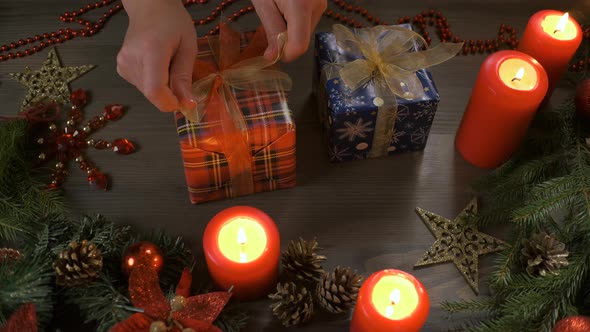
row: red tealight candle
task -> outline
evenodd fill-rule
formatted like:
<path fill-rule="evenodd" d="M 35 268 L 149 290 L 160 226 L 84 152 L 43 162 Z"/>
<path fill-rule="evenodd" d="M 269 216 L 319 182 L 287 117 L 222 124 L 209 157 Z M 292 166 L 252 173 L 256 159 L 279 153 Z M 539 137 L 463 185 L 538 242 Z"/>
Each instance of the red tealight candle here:
<path fill-rule="evenodd" d="M 241 300 L 254 300 L 265 296 L 276 284 L 278 276 L 280 253 L 280 239 L 278 230 L 272 219 L 265 213 L 255 208 L 246 206 L 237 206 L 221 211 L 210 221 L 205 230 L 203 240 L 203 244 L 207 265 L 212 279 L 219 288 L 226 290 L 232 289 L 234 296 Z"/>
<path fill-rule="evenodd" d="M 547 92 L 548 84 L 547 75 L 539 63 L 529 55 L 515 51 L 499 51 L 489 56 L 482 65 L 466 110 L 456 136 L 456 145 L 465 160 L 479 167 L 486 168 L 493 168 L 498 166 L 509 158 L 518 148 L 526 132 L 533 117 Z"/>
<path fill-rule="evenodd" d="M 566 69 L 569 62 L 578 48 L 582 40 L 582 31 L 578 23 L 566 13 L 553 10 L 544 10 L 537 13 L 531 17 L 526 27 L 519 45 L 518 50 L 522 52 L 530 55 L 534 58 L 543 66 L 547 73 L 549 80 L 548 96 L 550 95 L 559 81 Z"/>
<path fill-rule="evenodd" d="M 395 332 L 418 332 L 427 319 L 430 303 L 427 292 L 421 282 L 411 275 L 402 271 L 390 269 L 380 271 L 371 275 L 362 285 L 357 298 L 357 303 L 353 315 L 350 328 L 350 332 L 376 332 L 380 331 Z"/>

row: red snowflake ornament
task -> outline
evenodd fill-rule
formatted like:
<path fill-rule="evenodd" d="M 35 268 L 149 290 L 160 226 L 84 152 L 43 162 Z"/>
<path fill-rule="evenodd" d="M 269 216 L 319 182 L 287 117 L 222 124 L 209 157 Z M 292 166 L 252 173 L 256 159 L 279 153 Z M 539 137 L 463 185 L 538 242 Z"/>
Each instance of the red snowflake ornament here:
<path fill-rule="evenodd" d="M 120 138 L 110 142 L 100 139 L 96 140 L 89 137 L 93 132 L 101 128 L 109 121 L 115 121 L 120 119 L 124 113 L 124 106 L 117 104 L 106 105 L 103 111 L 103 115 L 94 117 L 80 128 L 83 117 L 82 109 L 87 104 L 88 96 L 84 90 L 78 89 L 71 93 L 70 99 L 71 107 L 67 114 L 68 118 L 63 128 L 59 128 L 54 122 L 49 125 L 49 134 L 45 137 L 38 138 L 37 142 L 45 147 L 44 153 L 39 154 L 39 159 L 43 161 L 55 158 L 56 162 L 54 171 L 48 189 L 57 189 L 64 183 L 67 172 L 68 161 L 74 160 L 82 171 L 86 172 L 89 185 L 95 189 L 107 190 L 109 181 L 106 175 L 99 170 L 85 155 L 85 151 L 90 147 L 97 149 L 110 149 L 119 154 L 129 154 L 135 152 L 135 145 L 129 140 Z M 48 107 L 60 108 L 58 104 L 52 103 Z"/>
<path fill-rule="evenodd" d="M 144 332 L 157 331 L 180 332 L 184 329 L 192 329 L 196 332 L 223 332 L 212 324 L 232 296 L 230 292 L 216 292 L 189 297 L 192 278 L 189 270 L 185 267 L 176 290 L 176 295 L 169 303 L 159 285 L 159 279 L 156 270 L 149 265 L 142 264 L 131 271 L 129 279 L 129 290 L 131 301 L 134 306 L 143 310 L 145 312 L 134 314 L 125 320 L 113 326 L 110 332 Z"/>

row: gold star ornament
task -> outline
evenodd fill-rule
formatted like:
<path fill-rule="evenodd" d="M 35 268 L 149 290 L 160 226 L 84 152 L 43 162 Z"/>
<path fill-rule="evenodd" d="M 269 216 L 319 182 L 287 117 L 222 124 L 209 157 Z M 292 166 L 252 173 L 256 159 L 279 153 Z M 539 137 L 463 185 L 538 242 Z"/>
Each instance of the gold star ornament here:
<path fill-rule="evenodd" d="M 33 71 L 27 66 L 23 73 L 11 73 L 10 76 L 29 88 L 21 107 L 21 111 L 44 100 L 48 100 L 55 101 L 61 104 L 68 104 L 70 93 L 69 83 L 94 68 L 94 65 L 89 65 L 70 67 L 62 67 L 56 52 L 55 47 L 49 51 L 48 56 L 39 70 Z"/>
<path fill-rule="evenodd" d="M 449 262 L 453 262 L 472 289 L 478 295 L 478 256 L 500 251 L 507 243 L 488 235 L 481 233 L 475 228 L 467 223 L 468 217 L 473 214 L 477 213 L 477 200 L 475 197 L 453 221 L 434 213 L 425 210 L 421 208 L 416 208 L 417 213 L 429 229 L 436 239 L 434 243 L 431 247 L 416 264 L 414 267 L 426 266 L 439 263 Z"/>

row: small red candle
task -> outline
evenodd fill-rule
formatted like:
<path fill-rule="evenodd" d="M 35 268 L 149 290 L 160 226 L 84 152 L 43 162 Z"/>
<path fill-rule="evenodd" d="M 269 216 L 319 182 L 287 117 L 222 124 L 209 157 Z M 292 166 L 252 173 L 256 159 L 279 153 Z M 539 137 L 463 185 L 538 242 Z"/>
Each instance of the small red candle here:
<path fill-rule="evenodd" d="M 206 227 L 203 238 L 203 244 L 206 261 L 210 274 L 214 282 L 220 289 L 227 290 L 231 289 L 235 297 L 241 300 L 254 300 L 265 296 L 276 284 L 278 276 L 280 253 L 280 239 L 278 230 L 272 219 L 265 213 L 255 208 L 246 206 L 236 206 L 222 211 L 215 216 Z"/>
<path fill-rule="evenodd" d="M 582 40 L 582 32 L 578 23 L 566 13 L 553 10 L 544 10 L 537 13 L 531 17 L 526 27 L 519 45 L 518 50 L 522 52 L 530 55 L 534 58 L 543 66 L 547 73 L 549 81 L 548 97 L 552 93 L 566 69 L 569 62 L 578 48 Z"/>
<path fill-rule="evenodd" d="M 430 303 L 427 292 L 421 282 L 411 275 L 399 270 L 388 269 L 377 272 L 371 275 L 362 285 L 357 298 L 357 303 L 353 315 L 350 328 L 350 332 L 376 332 L 380 331 L 395 332 L 418 332 L 427 319 Z"/>
<path fill-rule="evenodd" d="M 526 132 L 533 117 L 547 92 L 548 84 L 547 75 L 539 63 L 529 55 L 515 51 L 499 51 L 489 56 L 482 65 L 466 110 L 456 136 L 456 147 L 465 159 L 476 166 L 484 168 L 493 168 L 498 166 L 509 158 L 518 148 Z"/>

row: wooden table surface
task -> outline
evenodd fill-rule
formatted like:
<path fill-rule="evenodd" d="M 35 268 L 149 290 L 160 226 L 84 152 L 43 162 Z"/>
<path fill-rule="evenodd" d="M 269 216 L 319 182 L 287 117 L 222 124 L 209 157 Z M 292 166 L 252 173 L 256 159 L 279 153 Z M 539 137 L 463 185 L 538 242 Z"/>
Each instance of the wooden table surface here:
<path fill-rule="evenodd" d="M 110 139 L 126 136 L 139 144 L 140 150 L 133 155 L 121 156 L 109 152 L 91 151 L 93 161 L 112 177 L 112 191 L 102 192 L 89 189 L 84 174 L 73 168 L 66 184 L 66 203 L 77 214 L 99 212 L 119 223 L 130 224 L 144 230 L 163 227 L 173 234 L 184 237 L 198 257 L 202 257 L 201 237 L 208 220 L 221 209 L 236 205 L 251 205 L 266 211 L 278 223 L 283 249 L 288 241 L 300 237 L 308 239 L 317 238 L 329 259 L 326 269 L 337 265 L 350 266 L 366 276 L 379 269 L 396 268 L 411 272 L 424 283 L 430 295 L 432 310 L 423 331 L 442 331 L 451 326 L 439 306 L 440 301 L 474 298 L 474 294 L 455 267 L 451 263 L 413 270 L 413 265 L 433 242 L 433 237 L 413 210 L 418 206 L 452 218 L 471 200 L 470 183 L 486 172 L 469 165 L 458 155 L 453 144 L 454 136 L 484 56 L 460 56 L 431 70 L 442 97 L 425 151 L 399 155 L 383 159 L 334 164 L 329 163 L 316 116 L 316 107 L 311 94 L 312 50 L 295 62 L 284 66 L 284 70 L 292 76 L 294 84 L 289 103 L 297 122 L 297 188 L 198 205 L 189 203 L 173 115 L 160 113 L 137 91 L 116 74 L 115 59 L 126 30 L 127 16 L 119 13 L 97 36 L 73 40 L 57 47 L 63 64 L 67 66 L 96 64 L 97 68 L 72 83 L 72 87 L 90 89 L 93 101 L 86 109 L 87 118 L 100 112 L 105 104 L 118 102 L 129 106 L 129 111 L 122 120 L 108 125 L 92 137 Z M 588 13 L 590 5 L 575 1 L 538 0 L 534 1 L 502 0 L 477 1 L 467 0 L 392 1 L 358 0 L 353 3 L 362 5 L 390 23 L 402 16 L 414 15 L 427 8 L 438 8 L 446 15 L 454 32 L 463 38 L 494 39 L 501 22 L 515 26 L 520 36 L 529 16 L 541 9 L 552 8 Z M 0 44 L 43 32 L 51 32 L 65 25 L 58 20 L 60 13 L 85 5 L 87 1 L 75 0 L 22 0 L 0 2 Z M 48 53 L 44 50 L 38 54 L 21 59 L 0 63 L 0 115 L 14 115 L 27 89 L 6 74 L 20 72 L 27 66 L 38 69 Z M 285 329 L 270 315 L 267 300 L 246 305 L 252 315 L 247 331 L 281 331 Z M 347 331 L 349 322 L 347 316 L 314 320 L 298 331 Z M 485 274 L 491 267 L 491 257 L 480 259 L 480 287 L 485 294 Z M 258 19 L 254 14 L 239 20 L 239 27 L 247 30 L 257 27 Z M 317 30 L 328 31 L 334 22 L 323 18 Z M 192 6 L 191 14 L 201 17 L 196 11 L 204 7 Z M 229 8 L 230 12 L 247 4 L 241 2 Z M 212 1 L 203 13 L 208 13 L 216 1 Z M 198 28 L 200 36 L 209 29 Z"/>

